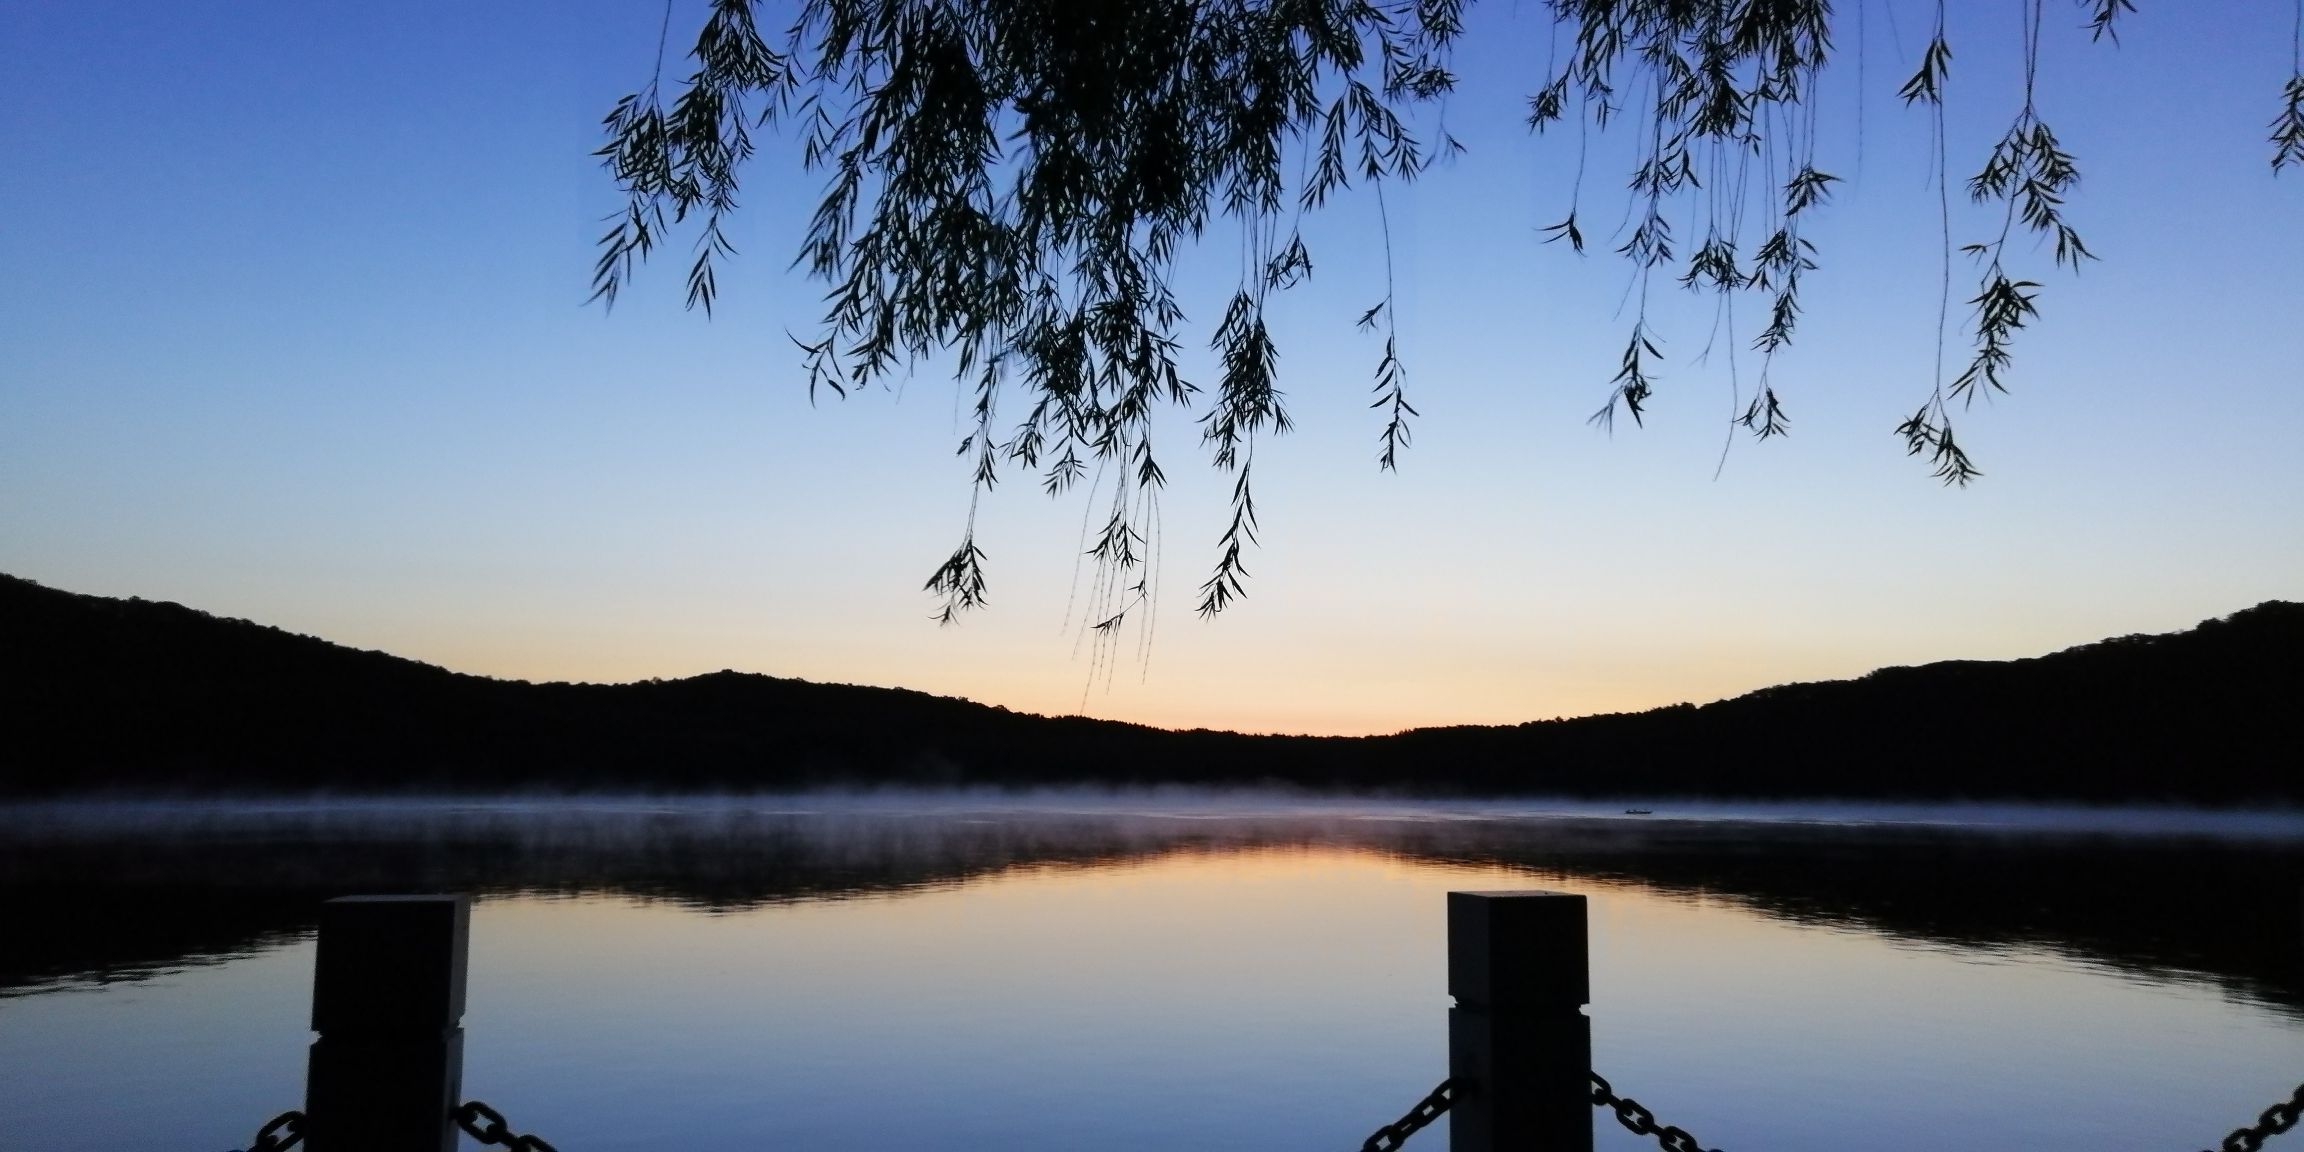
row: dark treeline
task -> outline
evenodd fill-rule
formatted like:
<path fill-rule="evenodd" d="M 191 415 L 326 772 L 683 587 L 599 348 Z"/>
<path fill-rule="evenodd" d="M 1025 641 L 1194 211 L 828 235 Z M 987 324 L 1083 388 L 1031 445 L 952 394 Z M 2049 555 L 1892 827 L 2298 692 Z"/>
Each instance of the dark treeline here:
<path fill-rule="evenodd" d="M 0 576 L 0 655 L 9 715 L 0 735 L 0 791 L 19 795 L 111 790 L 214 792 L 559 789 L 760 789 L 832 784 L 1281 784 L 1439 792 L 1776 797 L 2075 799 L 2079 800 L 2304 803 L 2304 605 L 2272 601 L 2181 633 L 2113 639 L 2034 659 L 1884 669 L 1855 680 L 1779 686 L 1713 704 L 1508 726 L 1436 728 L 1368 738 L 1257 736 L 1039 716 L 906 690 L 821 684 L 725 671 L 682 680 L 611 685 L 518 682 L 477 677 L 165 603 L 82 596 Z"/>

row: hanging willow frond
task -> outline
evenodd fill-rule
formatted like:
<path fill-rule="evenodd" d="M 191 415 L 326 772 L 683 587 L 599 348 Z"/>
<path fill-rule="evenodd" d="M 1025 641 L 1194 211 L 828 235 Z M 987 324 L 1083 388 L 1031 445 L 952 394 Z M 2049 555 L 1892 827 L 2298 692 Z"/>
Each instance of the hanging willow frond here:
<path fill-rule="evenodd" d="M 1089 627 L 1106 636 L 1151 593 L 1164 474 L 1149 435 L 1161 411 L 1193 415 L 1212 464 L 1233 478 L 1230 514 L 1199 608 L 1212 616 L 1240 598 L 1257 529 L 1250 465 L 1256 436 L 1290 429 L 1266 297 L 1307 281 L 1315 264 L 1295 219 L 1352 190 L 1412 179 L 1461 144 L 1417 119 L 1451 92 L 1466 0 L 800 0 L 775 47 L 759 25 L 764 0 L 710 0 L 685 79 L 668 92 L 659 76 L 609 109 L 598 155 L 626 199 L 600 238 L 591 298 L 612 307 L 642 265 L 684 227 L 695 232 L 685 302 L 710 314 L 720 305 L 728 229 L 756 131 L 779 128 L 822 185 L 793 264 L 824 287 L 824 316 L 812 336 L 793 336 L 812 397 L 885 381 L 941 357 L 972 396 L 970 521 L 959 546 L 926 582 L 946 621 L 985 602 L 984 556 L 973 533 L 976 502 L 1010 467 L 1032 471 L 1045 491 L 1112 500 L 1088 554 L 1099 566 Z M 1554 44 L 1526 102 L 1531 130 L 1578 121 L 1576 179 L 1566 212 L 1540 234 L 1582 254 L 1584 136 L 1630 120 L 1640 145 L 1628 183 L 1627 229 L 1604 242 L 1630 263 L 1638 304 L 1618 370 L 1592 422 L 1610 428 L 1619 409 L 1641 424 L 1656 395 L 1664 342 L 1646 308 L 1657 271 L 1716 299 L 1732 348 L 1746 341 L 1761 353 L 1760 378 L 1733 424 L 1768 440 L 1791 426 L 1769 368 L 1792 342 L 1819 252 L 1804 230 L 1838 184 L 1815 157 L 1822 74 L 1834 52 L 1831 0 L 1547 0 Z M 1975 353 L 1963 373 L 1936 372 L 1929 402 L 1897 431 L 1950 484 L 1981 475 L 1953 436 L 1947 404 L 2006 390 L 2014 333 L 2038 319 L 2039 284 L 2010 270 L 2007 241 L 2020 225 L 2071 269 L 2094 257 L 2063 214 L 2079 172 L 2035 107 L 2042 0 L 2023 0 L 2025 104 L 1967 189 L 2005 214 L 1997 236 L 1967 248 L 1983 267 L 1973 306 Z M 1186 310 L 1173 281 L 1179 254 L 1220 224 L 1242 236 L 1240 277 L 1211 329 L 1216 378 L 1191 380 L 1182 366 Z M 1385 293 L 1362 323 L 1383 328 L 1370 405 L 1381 422 L 1379 465 L 1396 468 L 1413 418 L 1392 287 L 1387 217 Z M 1940 150 L 1952 51 L 1940 0 L 1934 29 L 1899 95 L 1927 111 Z M 2272 128 L 2273 170 L 2304 164 L 2304 64 L 2298 64 Z M 2115 41 L 2132 0 L 2077 0 L 2090 37 Z M 1760 293 L 1764 326 L 1737 334 L 1733 299 Z M 1021 396 L 1021 421 L 999 423 L 1002 401 Z M 2304 0 L 2297 1 L 2298 61 L 2304 61 Z"/>
<path fill-rule="evenodd" d="M 1238 550 L 1251 539 L 1244 447 L 1256 432 L 1288 430 L 1262 297 L 1309 277 L 1312 256 L 1299 237 L 1273 242 L 1273 219 L 1361 184 L 1415 177 L 1431 149 L 1410 123 L 1413 110 L 1450 92 L 1449 49 L 1461 30 L 1461 0 L 1371 3 L 1357 0 L 804 0 L 778 49 L 757 32 L 758 0 L 715 0 L 690 55 L 697 65 L 668 110 L 654 83 L 610 111 L 601 158 L 627 197 L 594 267 L 593 298 L 611 305 L 674 225 L 700 214 L 703 228 L 688 282 L 689 306 L 711 311 L 720 291 L 714 263 L 733 252 L 722 228 L 757 126 L 782 122 L 799 136 L 802 163 L 825 181 L 795 264 L 828 288 L 821 333 L 798 343 L 811 386 L 844 395 L 930 357 L 950 355 L 977 391 L 976 484 L 989 488 L 1004 464 L 1046 468 L 1043 487 L 1066 492 L 1095 464 L 1139 457 L 1161 407 L 1196 407 L 1213 463 L 1240 476 L 1239 508 L 1221 543 L 1214 612 L 1241 592 Z M 1203 391 L 1178 366 L 1184 311 L 1170 283 L 1177 253 L 1222 218 L 1257 236 L 1252 280 L 1228 306 L 1214 336 L 1221 377 Z M 982 602 L 982 555 L 967 541 L 929 580 L 950 615 Z M 1386 351 L 1387 455 L 1407 443 L 1397 355 Z M 988 417 L 1003 393 L 1022 388 L 1029 415 L 1006 443 L 994 443 Z M 1129 499 L 1102 540 L 1136 539 L 1153 530 Z M 1096 559 L 1125 569 L 1143 562 L 1142 551 L 1099 545 Z M 1165 475 L 1147 455 L 1135 472 L 1156 489 Z M 1286 157 L 1305 157 L 1301 183 Z"/>

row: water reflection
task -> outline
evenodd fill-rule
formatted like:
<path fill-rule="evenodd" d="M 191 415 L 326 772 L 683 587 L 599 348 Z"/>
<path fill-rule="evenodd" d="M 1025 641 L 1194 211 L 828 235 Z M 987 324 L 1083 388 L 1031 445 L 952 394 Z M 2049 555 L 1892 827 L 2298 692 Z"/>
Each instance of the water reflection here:
<path fill-rule="evenodd" d="M 0 944 L 0 995 L 138 976 L 245 954 L 309 931 L 319 900 L 352 892 L 454 890 L 482 893 L 617 894 L 714 910 L 944 888 L 1027 869 L 1104 869 L 1154 857 L 1294 848 L 1344 852 L 1437 865 L 1501 869 L 1539 881 L 1610 881 L 1682 900 L 1722 900 L 1792 922 L 1829 925 L 1960 949 L 2041 949 L 2148 977 L 2205 978 L 2234 993 L 2304 1015 L 2304 842 L 2291 817 L 2059 813 L 2034 810 L 1680 810 L 1661 817 L 1630 817 L 1603 804 L 1546 808 L 1160 796 L 1008 797 L 882 794 L 742 799 L 36 806 L 0 809 L 0 909 L 13 929 Z"/>
<path fill-rule="evenodd" d="M 229 1147 L 301 1094 L 313 947 L 299 935 L 322 897 L 351 890 L 474 889 L 465 1085 L 517 1123 L 574 1152 L 690 1146 L 888 1152 L 1350 1149 L 1428 1089 L 1446 1066 L 1442 893 L 1452 888 L 1561 887 L 1592 896 L 1594 1061 L 1613 1081 L 1714 1147 L 1824 1152 L 1860 1141 L 1875 1152 L 1981 1147 L 2166 1152 L 2209 1145 L 2304 1075 L 2304 1021 L 2298 1020 L 2299 842 L 2252 825 L 2085 835 L 2064 818 L 1978 825 L 1627 818 L 1600 810 L 1538 813 L 1396 805 L 1029 804 L 881 797 L 868 802 L 591 803 L 0 812 L 0 958 L 13 994 L 0 998 L 0 1147 Z M 1603 1124 L 1597 1152 L 1653 1149 Z M 1409 1150 L 1447 1147 L 1436 1127 Z"/>

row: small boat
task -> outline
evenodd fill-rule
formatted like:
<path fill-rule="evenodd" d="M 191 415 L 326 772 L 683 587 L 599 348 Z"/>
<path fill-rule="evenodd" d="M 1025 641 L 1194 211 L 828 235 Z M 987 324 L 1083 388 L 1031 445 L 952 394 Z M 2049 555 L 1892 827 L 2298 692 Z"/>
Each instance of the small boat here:
<path fill-rule="evenodd" d="M 1635 808 L 1628 808 L 1623 811 L 1625 815 L 1644 816 L 1653 814 L 1653 809 Z"/>

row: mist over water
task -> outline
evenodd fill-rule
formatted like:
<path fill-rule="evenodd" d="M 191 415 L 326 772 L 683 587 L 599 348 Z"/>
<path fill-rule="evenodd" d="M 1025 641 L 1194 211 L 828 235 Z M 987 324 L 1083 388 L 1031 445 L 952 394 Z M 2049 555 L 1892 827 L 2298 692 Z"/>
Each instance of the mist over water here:
<path fill-rule="evenodd" d="M 1267 828 L 1285 825 L 1320 834 L 1376 822 L 1429 823 L 1477 821 L 1887 826 L 1985 832 L 2032 832 L 2304 841 L 2304 810 L 1974 802 L 1897 803 L 1829 800 L 1743 801 L 1702 798 L 1586 797 L 1433 800 L 1289 790 L 1077 787 L 1032 788 L 876 788 L 663 796 L 637 793 L 519 794 L 492 796 L 325 795 L 231 799 L 136 796 L 0 803 L 0 829 L 19 837 L 68 838 L 77 835 L 201 835 L 226 829 L 401 837 L 497 819 L 519 834 L 555 834 L 582 827 L 607 837 L 619 823 L 642 830 L 674 820 L 699 828 L 781 817 L 938 820 L 1095 818 L 1123 828 L 1131 819 L 1150 824 L 1195 820 Z"/>

